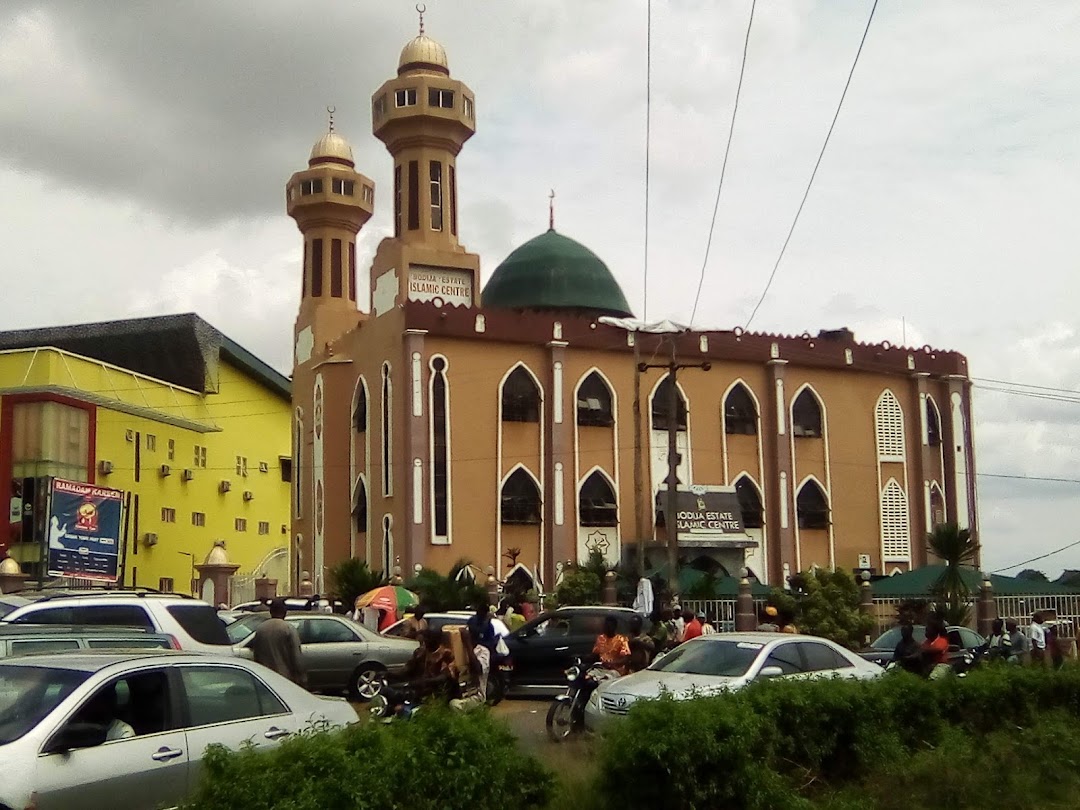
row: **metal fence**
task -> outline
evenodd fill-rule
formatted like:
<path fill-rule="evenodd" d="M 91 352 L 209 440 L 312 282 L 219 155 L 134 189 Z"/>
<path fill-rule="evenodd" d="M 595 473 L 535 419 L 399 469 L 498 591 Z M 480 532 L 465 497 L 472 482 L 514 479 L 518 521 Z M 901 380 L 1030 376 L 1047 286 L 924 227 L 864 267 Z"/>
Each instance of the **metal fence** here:
<path fill-rule="evenodd" d="M 695 613 L 704 612 L 711 620 L 714 627 L 720 632 L 735 632 L 736 599 L 701 600 L 685 599 L 681 603 L 682 607 Z M 759 598 L 754 600 L 754 614 L 759 616 L 767 600 Z"/>
<path fill-rule="evenodd" d="M 1035 612 L 1041 611 L 1060 621 L 1068 622 L 1071 629 L 1067 635 L 1072 635 L 1080 625 L 1080 594 L 1004 596 L 997 594 L 994 599 L 998 618 L 1015 620 L 1022 627 L 1029 625 Z M 898 611 L 901 605 L 922 601 L 915 598 L 893 598 L 874 598 L 874 616 L 878 635 L 897 625 Z M 976 597 L 972 596 L 965 603 L 970 615 L 970 624 L 975 630 L 977 620 Z"/>

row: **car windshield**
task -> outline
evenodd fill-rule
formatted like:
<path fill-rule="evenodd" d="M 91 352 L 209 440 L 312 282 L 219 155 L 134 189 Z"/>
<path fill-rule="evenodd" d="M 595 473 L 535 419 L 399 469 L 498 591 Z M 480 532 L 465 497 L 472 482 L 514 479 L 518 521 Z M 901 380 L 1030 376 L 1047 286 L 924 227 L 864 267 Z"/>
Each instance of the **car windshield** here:
<path fill-rule="evenodd" d="M 211 645 L 227 645 L 232 643 L 225 630 L 225 625 L 218 616 L 216 610 L 207 604 L 182 604 L 168 606 L 167 611 L 196 642 Z"/>
<path fill-rule="evenodd" d="M 898 627 L 894 627 L 877 638 L 871 645 L 872 649 L 893 651 L 899 643 L 901 638 L 901 629 Z M 925 626 L 919 625 L 913 627 L 913 639 L 921 644 L 925 639 Z"/>
<path fill-rule="evenodd" d="M 258 626 L 269 619 L 269 614 L 264 614 L 260 615 L 253 615 L 242 618 L 225 627 L 225 632 L 231 643 L 235 644 L 243 641 L 255 632 Z"/>
<path fill-rule="evenodd" d="M 739 677 L 746 673 L 763 648 L 764 644 L 753 642 L 707 640 L 681 645 L 648 668 L 651 670 L 664 672 L 731 677 Z"/>
<path fill-rule="evenodd" d="M 37 666 L 33 667 L 0 665 L 0 745 L 8 744 L 20 738 L 34 727 L 90 675 L 86 672 Z"/>

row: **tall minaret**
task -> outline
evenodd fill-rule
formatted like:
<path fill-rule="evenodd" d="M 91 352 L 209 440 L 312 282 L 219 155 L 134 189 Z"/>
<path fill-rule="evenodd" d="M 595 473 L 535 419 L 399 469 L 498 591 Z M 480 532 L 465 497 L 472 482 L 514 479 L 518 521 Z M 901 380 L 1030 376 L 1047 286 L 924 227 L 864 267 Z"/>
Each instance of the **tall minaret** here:
<path fill-rule="evenodd" d="M 358 315 L 356 292 L 356 234 L 372 215 L 374 203 L 374 182 L 355 171 L 351 145 L 334 130 L 333 111 L 331 106 L 328 131 L 312 148 L 307 168 L 292 175 L 286 187 L 287 212 L 295 220 L 304 238 L 301 301 L 295 327 L 296 349 L 295 361 L 297 365 L 324 351 L 326 346 L 356 326 Z"/>
<path fill-rule="evenodd" d="M 458 179 L 456 159 L 464 144 L 475 132 L 475 94 L 463 83 L 451 78 L 444 47 L 425 34 L 422 14 L 419 35 L 406 44 L 400 55 L 397 77 L 384 83 L 372 96 L 373 133 L 385 144 L 393 159 L 393 238 L 381 245 L 372 268 L 373 314 L 378 316 L 390 306 L 406 300 L 436 300 L 455 305 L 479 304 L 479 258 L 467 252 L 459 241 Z M 468 296 L 461 293 L 468 286 Z"/>

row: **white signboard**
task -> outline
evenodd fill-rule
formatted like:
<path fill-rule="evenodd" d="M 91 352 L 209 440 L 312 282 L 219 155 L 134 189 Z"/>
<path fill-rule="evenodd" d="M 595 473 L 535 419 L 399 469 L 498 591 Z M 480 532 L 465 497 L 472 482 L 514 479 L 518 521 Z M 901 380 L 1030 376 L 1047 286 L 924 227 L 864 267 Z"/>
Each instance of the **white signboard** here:
<path fill-rule="evenodd" d="M 427 266 L 413 265 L 409 270 L 407 296 L 408 300 L 433 303 L 440 307 L 448 305 L 469 307 L 473 304 L 472 283 L 472 275 L 471 271 Z"/>

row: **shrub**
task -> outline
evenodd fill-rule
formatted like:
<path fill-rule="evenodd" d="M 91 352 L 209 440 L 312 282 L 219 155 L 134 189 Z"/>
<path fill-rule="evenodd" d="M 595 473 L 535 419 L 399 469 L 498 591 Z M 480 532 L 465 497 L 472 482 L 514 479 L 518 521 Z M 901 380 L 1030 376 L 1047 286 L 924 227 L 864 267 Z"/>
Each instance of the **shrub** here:
<path fill-rule="evenodd" d="M 564 574 L 562 581 L 556 590 L 557 605 L 598 605 L 601 601 L 601 581 L 595 572 L 582 569 L 572 569 Z"/>
<path fill-rule="evenodd" d="M 485 602 L 489 600 L 486 590 L 469 579 L 458 579 L 456 575 L 460 569 L 457 565 L 447 577 L 432 569 L 423 568 L 411 579 L 404 586 L 417 594 L 421 603 L 428 611 L 439 611 L 471 609 L 479 602 Z"/>
<path fill-rule="evenodd" d="M 969 782 L 996 777 L 994 770 L 971 773 L 970 769 L 1006 766 L 1009 735 L 1026 734 L 1025 740 L 1045 738 L 1071 718 L 1074 728 L 1080 715 L 1080 667 L 1055 672 L 1000 666 L 973 672 L 967 677 L 932 682 L 901 673 L 866 682 L 832 680 L 763 682 L 734 694 L 688 701 L 657 700 L 640 704 L 604 738 L 598 760 L 597 786 L 610 808 L 661 806 L 668 808 L 806 808 L 824 801 L 835 807 L 874 807 L 874 803 L 856 801 L 858 785 L 887 793 L 886 782 L 875 782 L 878 773 L 901 773 L 905 763 L 917 759 L 929 796 L 941 778 L 932 775 L 946 763 L 929 752 L 939 751 L 963 764 Z M 948 801 L 910 801 L 904 806 L 959 807 L 1005 806 L 1000 800 L 964 805 L 956 792 Z M 1080 762 L 1080 732 L 1077 728 L 1070 740 L 1061 744 L 1059 765 Z M 1047 791 L 1067 791 L 1074 782 L 1048 783 Z M 1015 768 L 1036 760 L 1035 753 L 1015 759 Z M 979 739 L 993 739 L 998 747 L 981 750 Z M 1006 804 L 1027 804 L 1022 791 Z M 1019 792 L 1029 783 L 1014 779 Z"/>
<path fill-rule="evenodd" d="M 323 810 L 334 808 L 341 810 L 478 810 L 482 808 L 543 808 L 553 794 L 553 777 L 534 757 L 519 752 L 512 734 L 484 712 L 460 713 L 430 705 L 408 722 L 389 724 L 361 724 L 334 732 L 314 731 L 295 736 L 274 749 L 232 751 L 213 745 L 204 758 L 205 772 L 188 810 Z"/>
<path fill-rule="evenodd" d="M 373 589 L 386 584 L 386 580 L 382 572 L 370 570 L 365 561 L 355 558 L 350 558 L 337 564 L 330 569 L 329 576 L 332 590 L 345 604 L 350 610 L 353 608 L 356 598 Z"/>

